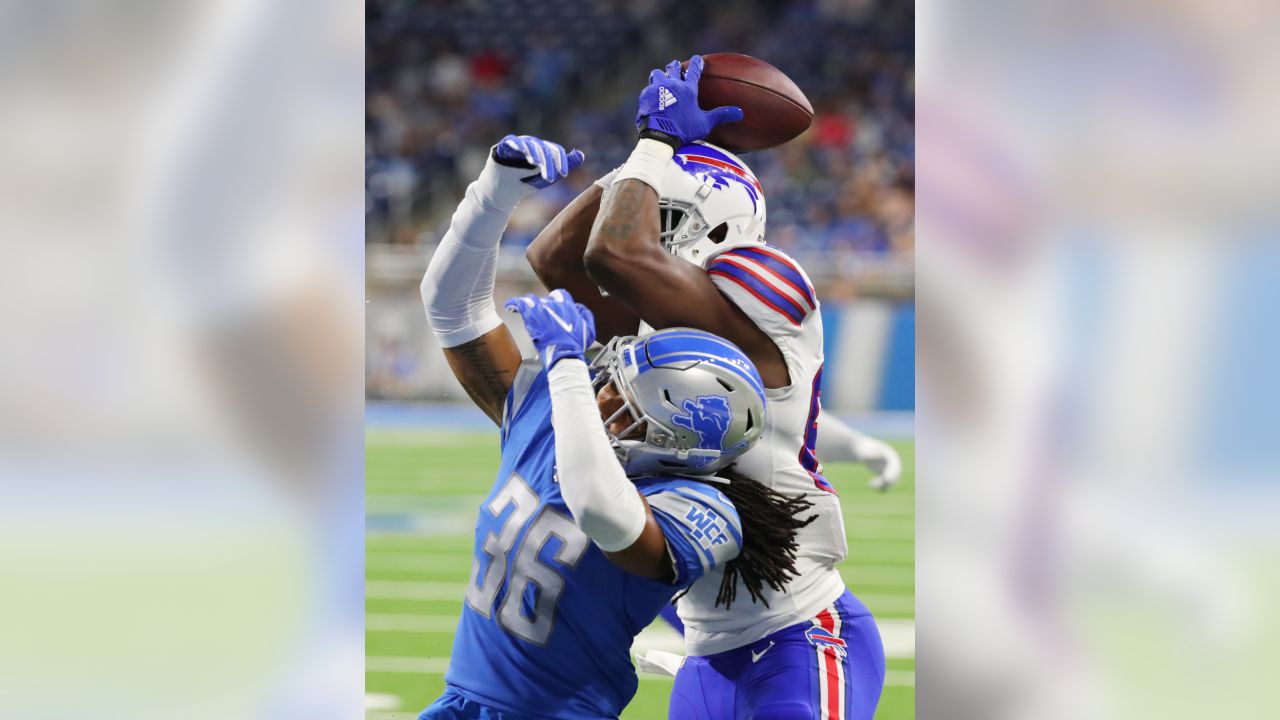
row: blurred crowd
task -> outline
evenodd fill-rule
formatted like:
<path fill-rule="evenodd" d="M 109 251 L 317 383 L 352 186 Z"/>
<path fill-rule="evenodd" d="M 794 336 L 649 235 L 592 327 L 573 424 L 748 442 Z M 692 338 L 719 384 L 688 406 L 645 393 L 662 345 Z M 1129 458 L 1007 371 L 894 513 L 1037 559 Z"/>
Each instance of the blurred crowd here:
<path fill-rule="evenodd" d="M 623 162 L 634 144 L 635 100 L 651 69 L 695 53 L 740 52 L 761 58 L 785 71 L 810 98 L 817 114 L 810 130 L 788 145 L 743 156 L 765 187 L 769 212 L 768 241 L 802 256 L 819 252 L 834 273 L 853 265 L 897 260 L 909 266 L 914 252 L 914 4 L 900 0 L 809 0 L 711 4 L 660 0 L 559 0 L 531 3 L 508 0 L 435 1 L 371 0 L 367 4 L 366 222 L 368 242 L 429 246 L 438 239 L 467 184 L 479 173 L 490 145 L 508 133 L 534 134 L 586 152 L 585 167 L 563 183 L 522 203 L 507 232 L 506 245 L 518 251 L 556 212 L 592 181 Z"/>

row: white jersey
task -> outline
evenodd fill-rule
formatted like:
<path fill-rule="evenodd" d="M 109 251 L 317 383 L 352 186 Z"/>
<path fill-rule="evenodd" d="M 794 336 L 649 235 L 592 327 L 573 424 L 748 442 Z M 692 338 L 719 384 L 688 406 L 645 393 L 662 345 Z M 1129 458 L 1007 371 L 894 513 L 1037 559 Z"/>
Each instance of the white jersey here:
<path fill-rule="evenodd" d="M 782 593 L 764 587 L 767 605 L 753 601 L 740 580 L 736 598 L 729 611 L 714 606 L 724 570 L 717 570 L 698 581 L 678 603 L 677 610 L 685 626 L 686 651 L 692 655 L 708 655 L 740 647 L 790 625 L 809 620 L 843 593 L 846 587 L 834 566 L 847 556 L 847 543 L 838 497 L 824 478 L 815 451 L 823 354 L 823 331 L 817 298 L 808 277 L 795 261 L 778 249 L 762 244 L 731 248 L 708 259 L 705 268 L 716 286 L 774 340 L 784 357 L 791 382 L 787 387 L 767 389 L 766 425 L 760 441 L 737 461 L 736 469 L 787 496 L 803 495 L 814 506 L 808 512 L 818 516 L 810 525 L 798 531 L 797 573 Z"/>

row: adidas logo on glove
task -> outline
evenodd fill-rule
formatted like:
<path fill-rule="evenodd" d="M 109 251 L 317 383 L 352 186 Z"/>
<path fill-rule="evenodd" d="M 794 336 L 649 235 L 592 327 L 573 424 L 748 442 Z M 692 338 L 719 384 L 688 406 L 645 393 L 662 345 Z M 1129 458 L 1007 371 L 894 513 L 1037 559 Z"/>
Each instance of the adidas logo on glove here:
<path fill-rule="evenodd" d="M 676 97 L 664 86 L 660 86 L 658 94 L 658 110 L 663 112 L 667 107 L 677 103 Z"/>

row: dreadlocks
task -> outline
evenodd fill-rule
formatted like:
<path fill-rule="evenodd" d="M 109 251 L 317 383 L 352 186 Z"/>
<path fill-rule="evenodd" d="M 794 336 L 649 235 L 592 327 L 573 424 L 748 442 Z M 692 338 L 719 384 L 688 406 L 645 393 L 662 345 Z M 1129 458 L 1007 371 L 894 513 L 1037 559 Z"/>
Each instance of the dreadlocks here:
<path fill-rule="evenodd" d="M 762 591 L 765 584 L 776 591 L 782 591 L 785 585 L 796 573 L 795 562 L 797 548 L 796 531 L 810 524 L 817 516 L 800 519 L 799 514 L 813 505 L 802 497 L 789 498 L 756 481 L 730 469 L 717 471 L 717 476 L 729 480 L 727 484 L 715 483 L 714 487 L 722 491 L 734 505 L 741 521 L 743 541 L 740 553 L 734 560 L 727 562 L 715 605 L 729 608 L 736 598 L 737 582 L 740 577 L 754 602 L 762 602 L 768 606 Z"/>

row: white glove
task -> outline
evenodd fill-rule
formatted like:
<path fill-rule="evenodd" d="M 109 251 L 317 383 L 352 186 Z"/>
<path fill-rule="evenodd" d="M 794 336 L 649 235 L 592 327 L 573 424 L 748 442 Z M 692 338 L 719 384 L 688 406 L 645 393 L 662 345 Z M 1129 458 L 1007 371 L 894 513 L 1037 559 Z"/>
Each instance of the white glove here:
<path fill-rule="evenodd" d="M 650 674 L 675 677 L 685 661 L 685 656 L 660 650 L 651 649 L 644 655 L 635 652 L 634 656 L 638 671 Z"/>
<path fill-rule="evenodd" d="M 819 458 L 824 464 L 844 462 L 862 463 L 877 475 L 868 483 L 876 490 L 884 491 L 899 481 L 901 474 L 901 461 L 897 452 L 888 444 L 869 436 L 850 427 L 836 415 L 823 410 L 818 419 L 819 428 L 816 451 Z"/>
<path fill-rule="evenodd" d="M 869 481 L 869 486 L 878 491 L 886 491 L 900 480 L 902 468 L 900 456 L 894 448 L 888 444 L 872 437 L 866 435 L 862 435 L 855 440 L 858 455 L 865 466 L 877 475 Z"/>

